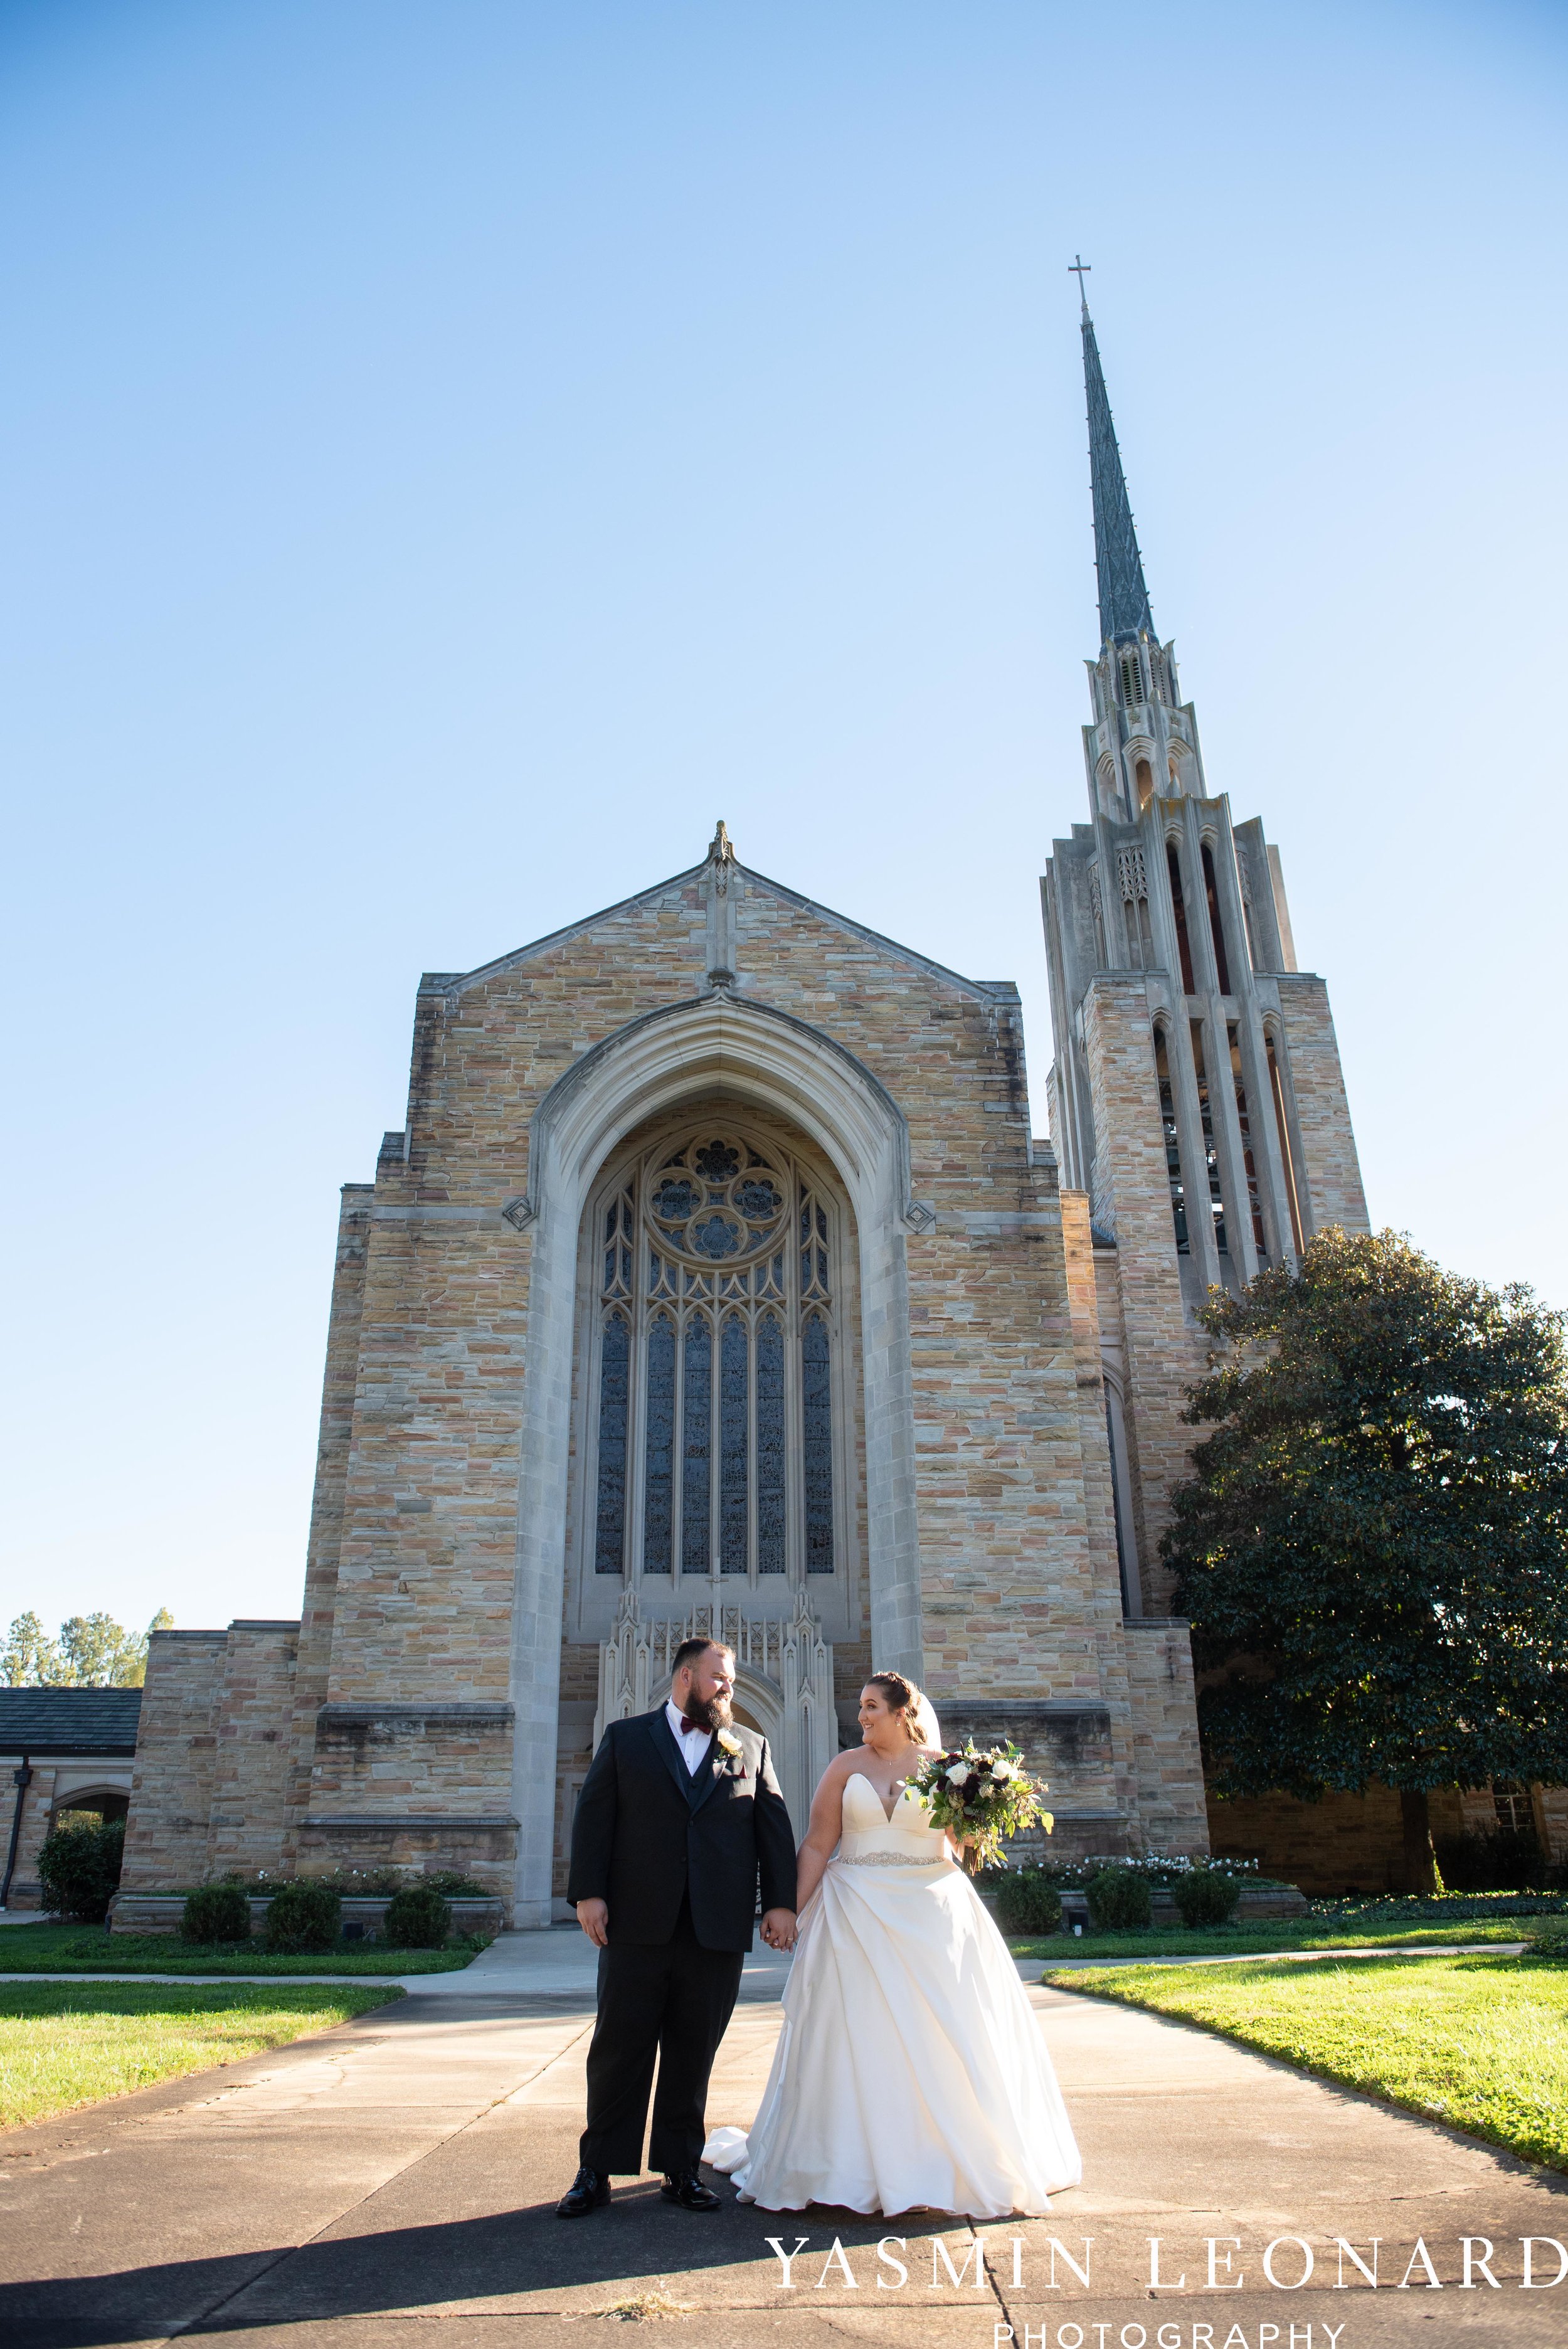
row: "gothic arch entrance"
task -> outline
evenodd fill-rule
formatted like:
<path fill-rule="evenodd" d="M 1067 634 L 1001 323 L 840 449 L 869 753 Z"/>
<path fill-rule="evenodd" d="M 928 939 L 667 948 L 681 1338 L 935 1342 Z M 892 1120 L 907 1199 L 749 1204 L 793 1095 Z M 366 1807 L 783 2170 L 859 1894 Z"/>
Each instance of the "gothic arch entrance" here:
<path fill-rule="evenodd" d="M 511 1687 L 515 1718 L 513 1808 L 519 1826 L 515 1917 L 520 1925 L 549 1923 L 555 1822 L 557 1723 L 572 1493 L 573 1370 L 579 1310 L 583 1216 L 595 1184 L 617 1150 L 649 1119 L 717 1095 L 797 1131 L 835 1174 L 852 1215 L 865 1450 L 864 1578 L 872 1642 L 878 1660 L 918 1675 L 922 1667 L 905 1233 L 925 1220 L 909 1198 L 907 1130 L 898 1107 L 870 1071 L 829 1036 L 791 1016 L 720 989 L 634 1020 L 574 1064 L 542 1103 L 530 1127 L 528 1194 L 507 1209 L 529 1252 Z"/>

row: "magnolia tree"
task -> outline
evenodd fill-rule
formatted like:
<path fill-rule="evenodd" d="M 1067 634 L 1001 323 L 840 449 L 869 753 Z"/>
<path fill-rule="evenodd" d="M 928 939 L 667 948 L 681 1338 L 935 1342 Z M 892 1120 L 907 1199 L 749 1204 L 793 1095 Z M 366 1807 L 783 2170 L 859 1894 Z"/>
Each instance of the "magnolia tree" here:
<path fill-rule="evenodd" d="M 1543 1309 L 1523 1286 L 1497 1290 L 1449 1274 L 1395 1233 L 1355 1237 L 1333 1229 L 1311 1242 L 1297 1270 L 1265 1270 L 1238 1299 L 1212 1291 L 1202 1319 L 1215 1344 L 1210 1375 L 1191 1391 L 1188 1422 L 1214 1430 L 1197 1448 L 1161 1549 L 1176 1572 L 1175 1606 L 1192 1622 L 1201 1727 L 1217 1794 L 1284 1792 L 1310 1799 L 1381 1781 L 1400 1794 L 1407 1889 L 1435 1883 L 1428 1799 L 1431 1789 L 1493 1780 L 1568 1783 L 1568 1363 L 1563 1315 Z"/>

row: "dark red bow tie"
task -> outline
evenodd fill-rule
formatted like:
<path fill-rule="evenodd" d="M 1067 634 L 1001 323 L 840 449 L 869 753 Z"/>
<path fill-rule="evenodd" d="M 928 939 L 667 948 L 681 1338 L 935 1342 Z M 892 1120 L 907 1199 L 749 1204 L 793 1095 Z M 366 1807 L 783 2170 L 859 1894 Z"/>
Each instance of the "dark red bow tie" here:
<path fill-rule="evenodd" d="M 682 1714 L 682 1723 L 684 1730 L 698 1733 L 708 1737 L 714 1733 L 710 1723 L 693 1719 L 689 1714 Z"/>

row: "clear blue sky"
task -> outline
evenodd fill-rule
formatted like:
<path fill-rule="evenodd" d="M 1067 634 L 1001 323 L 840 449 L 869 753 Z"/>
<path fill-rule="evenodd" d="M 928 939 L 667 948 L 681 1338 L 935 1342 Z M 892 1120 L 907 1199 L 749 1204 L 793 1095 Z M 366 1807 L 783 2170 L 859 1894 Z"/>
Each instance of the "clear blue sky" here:
<path fill-rule="evenodd" d="M 0 1616 L 104 1607 L 138 1624 L 166 1601 L 182 1625 L 298 1611 L 337 1185 L 370 1175 L 381 1129 L 401 1123 L 417 974 L 473 966 L 697 860 L 720 813 L 747 862 L 956 967 L 1023 988 L 1037 1128 L 1051 1045 L 1036 883 L 1053 839 L 1084 814 L 1082 660 L 1097 649 L 1073 251 L 1082 248 L 1160 629 L 1174 636 L 1214 788 L 1281 843 L 1301 958 L 1331 985 L 1373 1213 L 1460 1268 L 1565 1301 L 1562 859 L 1567 20 L 1561 8 L 1515 4 L 1065 7 L 1041 0 L 45 0 L 0 11 L 1 760 L 10 792 L 8 1527 Z"/>

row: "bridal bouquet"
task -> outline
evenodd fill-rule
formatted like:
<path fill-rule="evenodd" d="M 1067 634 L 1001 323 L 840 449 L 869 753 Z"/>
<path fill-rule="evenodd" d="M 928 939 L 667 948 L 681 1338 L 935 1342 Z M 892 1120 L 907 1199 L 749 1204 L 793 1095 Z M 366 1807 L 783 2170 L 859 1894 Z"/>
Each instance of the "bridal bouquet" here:
<path fill-rule="evenodd" d="M 1004 1841 L 1039 1822 L 1048 1835 L 1054 1822 L 1038 1799 L 1047 1790 L 1043 1783 L 1032 1780 L 1024 1769 L 1019 1748 L 1010 1744 L 984 1750 L 968 1742 L 964 1746 L 928 1757 L 908 1781 L 910 1791 L 923 1803 L 933 1826 L 968 1844 L 967 1865 L 973 1869 L 997 1860 Z"/>

